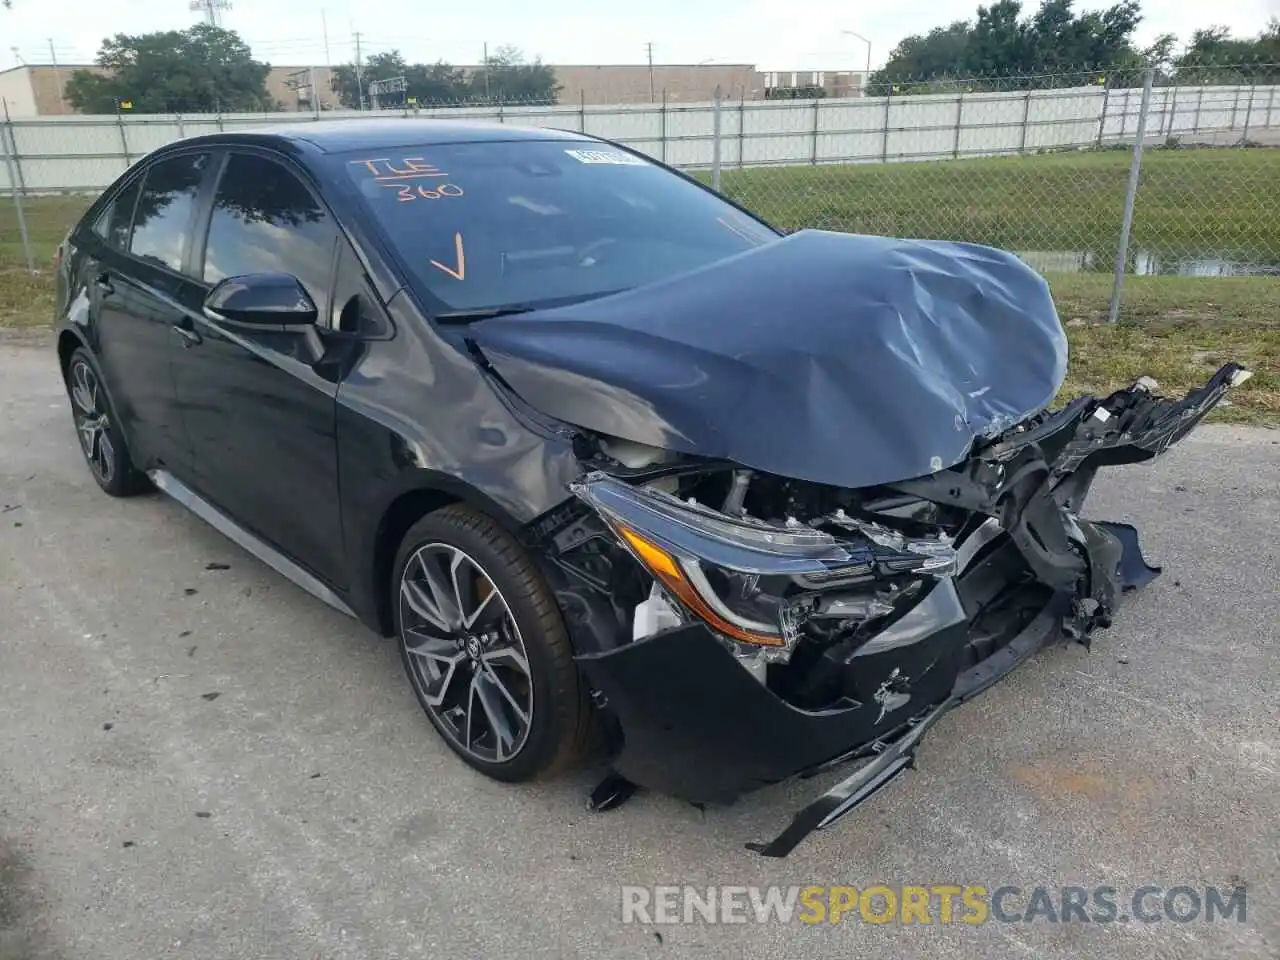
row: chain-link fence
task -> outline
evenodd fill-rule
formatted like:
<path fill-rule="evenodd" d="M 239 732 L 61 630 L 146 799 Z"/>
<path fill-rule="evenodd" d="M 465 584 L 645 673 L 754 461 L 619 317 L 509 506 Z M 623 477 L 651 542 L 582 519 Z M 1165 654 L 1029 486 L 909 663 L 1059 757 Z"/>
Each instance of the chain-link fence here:
<path fill-rule="evenodd" d="M 1113 273 L 1118 296 L 1124 274 L 1280 276 L 1280 64 L 1196 64 L 1173 73 L 1136 69 L 1108 75 L 1093 71 L 869 83 L 860 97 L 749 100 L 743 87 L 711 102 L 681 103 L 657 91 L 652 102 L 600 105 L 577 102 L 424 104 L 379 115 L 474 117 L 516 124 L 565 128 L 605 137 L 690 171 L 784 230 L 810 228 L 971 241 L 1013 250 L 1042 273 Z M 0 268 L 46 263 L 51 247 L 84 199 L 50 199 L 46 194 L 98 191 L 141 155 L 175 138 L 262 124 L 263 114 L 214 116 L 52 117 L 10 120 L 0 130 Z M 277 123 L 367 117 L 368 112 L 270 114 Z M 26 198 L 27 230 L 23 233 L 16 200 Z"/>

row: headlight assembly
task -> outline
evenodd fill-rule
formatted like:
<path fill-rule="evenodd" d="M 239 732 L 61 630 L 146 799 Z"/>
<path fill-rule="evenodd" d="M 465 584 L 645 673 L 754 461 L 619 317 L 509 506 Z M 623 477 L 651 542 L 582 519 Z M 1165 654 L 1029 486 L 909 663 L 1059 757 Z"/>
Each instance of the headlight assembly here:
<path fill-rule="evenodd" d="M 773 659 L 785 659 L 796 642 L 800 622 L 815 608 L 814 591 L 870 581 L 883 575 L 946 573 L 948 547 L 933 543 L 929 552 L 883 545 L 855 534 L 840 539 L 820 529 L 800 524 L 780 526 L 749 518 L 733 517 L 654 489 L 632 486 L 602 473 L 594 473 L 571 485 L 571 491 L 597 511 L 621 542 L 683 608 L 726 639 L 753 646 Z"/>

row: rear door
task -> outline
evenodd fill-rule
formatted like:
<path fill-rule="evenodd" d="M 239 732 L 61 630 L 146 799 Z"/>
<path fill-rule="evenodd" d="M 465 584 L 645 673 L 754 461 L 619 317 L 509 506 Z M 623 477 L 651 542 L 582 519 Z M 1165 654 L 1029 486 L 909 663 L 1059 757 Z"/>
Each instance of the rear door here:
<path fill-rule="evenodd" d="M 333 586 L 343 588 L 346 580 L 338 486 L 335 411 L 338 375 L 334 367 L 308 357 L 298 336 L 233 328 L 203 314 L 199 306 L 211 288 L 226 277 L 276 271 L 296 276 L 318 307 L 321 338 L 331 336 L 331 287 L 339 230 L 332 216 L 295 169 L 273 154 L 233 149 L 218 180 L 199 254 L 199 279 L 186 306 L 195 324 L 176 360 L 177 391 L 194 452 L 197 487 L 242 525 Z"/>
<path fill-rule="evenodd" d="M 166 157 L 148 167 L 118 195 L 99 235 L 104 240 L 90 269 L 91 308 L 98 330 L 100 363 L 136 462 L 146 468 L 159 465 L 181 476 L 189 475 L 192 454 L 177 409 L 172 361 L 176 346 L 174 328 L 183 318 L 180 303 L 192 248 L 191 241 L 199 200 L 212 166 L 212 155 L 207 150 Z"/>

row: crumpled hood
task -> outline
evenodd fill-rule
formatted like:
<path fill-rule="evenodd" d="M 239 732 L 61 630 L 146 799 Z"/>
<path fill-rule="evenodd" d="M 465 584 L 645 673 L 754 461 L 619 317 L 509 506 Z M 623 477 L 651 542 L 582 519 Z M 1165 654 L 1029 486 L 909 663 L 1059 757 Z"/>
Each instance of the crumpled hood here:
<path fill-rule="evenodd" d="M 979 245 L 803 231 L 707 267 L 616 295 L 561 308 L 478 322 L 467 333 L 503 379 L 527 402 L 548 415 L 583 428 L 684 453 L 727 459 L 761 471 L 844 487 L 866 486 L 929 474 L 964 460 L 976 438 L 998 434 L 1050 404 L 1064 380 L 1067 344 L 1045 281 L 1012 254 Z"/>

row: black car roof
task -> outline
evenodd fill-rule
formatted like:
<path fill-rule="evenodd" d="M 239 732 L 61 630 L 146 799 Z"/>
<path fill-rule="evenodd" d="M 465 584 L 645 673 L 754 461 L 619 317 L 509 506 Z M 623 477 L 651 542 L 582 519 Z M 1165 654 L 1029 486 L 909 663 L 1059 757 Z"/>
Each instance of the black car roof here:
<path fill-rule="evenodd" d="M 472 120 L 393 117 L 372 119 L 304 121 L 244 128 L 239 131 L 226 132 L 205 138 L 225 142 L 260 142 L 273 138 L 306 143 L 327 154 L 367 148 L 375 149 L 402 146 L 427 146 L 453 143 L 550 140 L 584 141 L 592 139 L 572 131 Z"/>

